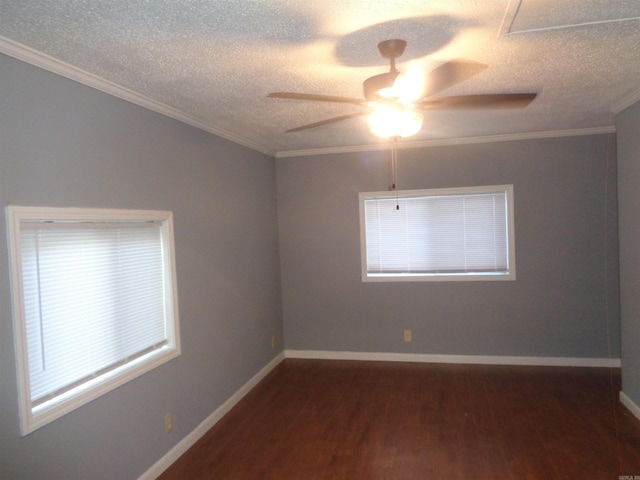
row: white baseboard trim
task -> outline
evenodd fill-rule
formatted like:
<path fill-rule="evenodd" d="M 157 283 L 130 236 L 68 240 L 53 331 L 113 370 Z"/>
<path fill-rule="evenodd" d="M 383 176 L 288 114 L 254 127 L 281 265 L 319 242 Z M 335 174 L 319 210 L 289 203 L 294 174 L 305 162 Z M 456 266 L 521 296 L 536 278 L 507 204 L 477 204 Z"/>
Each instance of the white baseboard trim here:
<path fill-rule="evenodd" d="M 219 407 L 190 433 L 179 442 L 141 476 L 137 480 L 154 480 L 158 477 L 210 429 L 227 413 L 252 389 L 285 358 L 284 352 L 282 352 L 272 360 L 237 391 L 224 403 Z"/>
<path fill-rule="evenodd" d="M 621 402 L 634 416 L 640 420 L 640 407 L 629 397 L 621 390 L 619 396 Z"/>
<path fill-rule="evenodd" d="M 549 366 L 598 367 L 621 367 L 621 359 L 595 358 L 496 356 L 454 355 L 385 353 L 367 352 L 321 351 L 301 350 L 285 350 L 272 360 L 190 433 L 179 442 L 141 476 L 137 480 L 155 480 L 226 414 L 252 389 L 280 363 L 286 358 L 335 360 L 381 361 L 396 362 L 437 363 L 466 364 Z M 640 408 L 628 397 L 620 391 L 620 400 L 634 415 L 640 419 Z"/>
<path fill-rule="evenodd" d="M 285 358 L 312 359 L 341 360 L 377 361 L 400 362 L 435 363 L 468 364 L 505 365 L 540 366 L 600 367 L 607 367 L 616 368 L 621 366 L 620 358 L 593 358 L 551 357 L 503 356 L 463 355 L 417 354 L 389 353 L 361 352 L 328 351 L 285 350 Z"/>

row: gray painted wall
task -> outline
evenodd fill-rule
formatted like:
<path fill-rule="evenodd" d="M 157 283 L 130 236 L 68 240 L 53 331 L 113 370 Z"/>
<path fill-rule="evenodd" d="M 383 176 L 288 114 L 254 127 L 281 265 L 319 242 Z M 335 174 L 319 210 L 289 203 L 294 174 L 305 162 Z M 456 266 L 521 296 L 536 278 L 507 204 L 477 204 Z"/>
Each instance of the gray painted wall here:
<path fill-rule="evenodd" d="M 275 163 L 274 159 L 0 54 L 0 205 L 12 204 L 147 209 L 163 209 L 174 211 L 177 271 L 183 355 L 23 438 L 19 431 L 6 235 L 0 234 L 0 479 L 136 479 L 260 370 L 278 353 L 270 347 L 272 333 L 282 340 L 275 188 Z M 164 414 L 173 412 L 174 433 L 164 433 Z M 0 231 L 6 231 L 4 213 L 0 217 Z"/>
<path fill-rule="evenodd" d="M 286 349 L 437 354 L 619 358 L 620 339 L 618 294 L 615 136 L 599 135 L 399 150 L 399 189 L 435 188 L 514 183 L 517 280 L 513 282 L 423 282 L 367 283 L 361 282 L 358 192 L 386 190 L 390 183 L 389 152 L 373 152 L 277 159 L 278 202 L 285 339 Z M 413 330 L 413 343 L 403 342 L 403 329 Z"/>
<path fill-rule="evenodd" d="M 617 115 L 617 126 L 619 177 L 620 241 L 620 273 L 622 340 L 623 392 L 640 406 L 640 244 L 638 240 L 640 236 L 640 187 L 640 101 Z"/>
<path fill-rule="evenodd" d="M 228 398 L 278 353 L 269 343 L 274 333 L 282 346 L 283 317 L 287 348 L 379 352 L 588 357 L 619 357 L 615 148 L 613 135 L 562 138 L 399 151 L 401 189 L 508 183 L 515 184 L 517 282 L 363 284 L 360 279 L 360 253 L 357 193 L 386 189 L 389 183 L 388 152 L 375 152 L 275 160 L 0 54 L 0 204 L 166 209 L 174 212 L 183 355 L 25 437 L 19 436 L 6 237 L 0 239 L 0 300 L 0 478 L 129 479 L 138 477 Z M 638 130 L 638 106 L 620 115 L 620 129 Z M 637 349 L 634 370 L 625 370 L 625 391 L 638 397 L 626 374 L 638 377 Z M 632 134 L 621 148 L 637 158 L 638 145 Z M 174 433 L 164 433 L 164 414 L 174 414 Z M 402 342 L 402 329 L 413 329 L 414 343 Z M 637 321 L 634 331 L 624 330 L 631 339 L 639 338 Z M 625 338 L 625 369 L 631 355 Z M 278 217 L 281 255 L 278 259 Z M 284 313 L 280 306 L 281 280 Z M 2 214 L 0 229 L 7 228 Z M 276 215 L 276 172 L 278 187 Z"/>

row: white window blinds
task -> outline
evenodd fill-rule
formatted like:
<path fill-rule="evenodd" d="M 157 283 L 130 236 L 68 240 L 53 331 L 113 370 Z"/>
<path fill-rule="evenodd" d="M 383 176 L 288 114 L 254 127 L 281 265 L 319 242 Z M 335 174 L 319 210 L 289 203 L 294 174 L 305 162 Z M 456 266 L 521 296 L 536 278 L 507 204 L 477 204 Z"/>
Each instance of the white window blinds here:
<path fill-rule="evenodd" d="M 22 433 L 26 434 L 166 362 L 180 354 L 179 329 L 173 238 L 172 212 L 158 211 L 61 208 L 8 206 L 7 214 L 13 290 L 15 344 Z"/>
<path fill-rule="evenodd" d="M 506 275 L 510 273 L 509 217 L 508 190 L 446 193 L 436 191 L 421 191 L 375 194 L 363 194 L 365 252 L 366 268 L 365 275 L 369 277 L 411 275 L 415 276 L 462 275 Z"/>
<path fill-rule="evenodd" d="M 21 234 L 22 267 L 31 401 L 33 406 L 154 349 L 166 344 L 162 238 L 159 223 L 76 225 L 36 223 L 23 226 Z"/>

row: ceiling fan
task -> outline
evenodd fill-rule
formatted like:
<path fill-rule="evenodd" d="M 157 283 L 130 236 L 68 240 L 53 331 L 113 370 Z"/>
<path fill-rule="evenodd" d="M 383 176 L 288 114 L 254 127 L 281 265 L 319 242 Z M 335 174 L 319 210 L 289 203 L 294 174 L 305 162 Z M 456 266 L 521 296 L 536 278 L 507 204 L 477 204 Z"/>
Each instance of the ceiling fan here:
<path fill-rule="evenodd" d="M 395 60 L 403 54 L 407 43 L 400 39 L 390 39 L 377 44 L 382 56 L 390 60 L 390 71 L 366 79 L 363 84 L 364 99 L 345 97 L 289 92 L 269 92 L 268 97 L 275 98 L 352 104 L 364 107 L 368 110 L 331 118 L 287 130 L 287 133 L 296 132 L 340 121 L 359 116 L 371 114 L 370 121 L 373 132 L 384 137 L 404 137 L 417 133 L 422 125 L 422 116 L 418 111 L 434 109 L 489 109 L 522 108 L 530 104 L 536 97 L 536 93 L 488 94 L 431 97 L 437 93 L 483 72 L 489 66 L 473 61 L 460 59 L 447 62 L 428 73 L 426 84 L 421 86 L 417 99 L 402 93 L 402 88 L 397 86 L 402 74 L 396 69 Z M 376 131 L 374 124 L 376 114 L 382 120 L 392 118 L 391 125 L 395 125 L 393 131 Z M 402 121 L 411 126 L 403 135 L 395 129 Z"/>

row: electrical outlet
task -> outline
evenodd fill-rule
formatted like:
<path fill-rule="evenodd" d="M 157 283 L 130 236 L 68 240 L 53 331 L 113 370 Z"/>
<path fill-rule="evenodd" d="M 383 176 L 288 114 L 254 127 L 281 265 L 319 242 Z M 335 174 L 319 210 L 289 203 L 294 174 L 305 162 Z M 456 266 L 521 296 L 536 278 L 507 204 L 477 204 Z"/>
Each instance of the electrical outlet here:
<path fill-rule="evenodd" d="M 271 346 L 273 350 L 276 346 L 276 337 L 277 336 L 273 335 L 271 341 Z"/>
<path fill-rule="evenodd" d="M 407 342 L 412 342 L 412 330 L 404 330 L 404 341 Z"/>
<path fill-rule="evenodd" d="M 172 415 L 173 414 L 169 413 L 165 415 L 165 427 L 166 433 L 171 433 L 173 428 L 173 424 Z"/>

